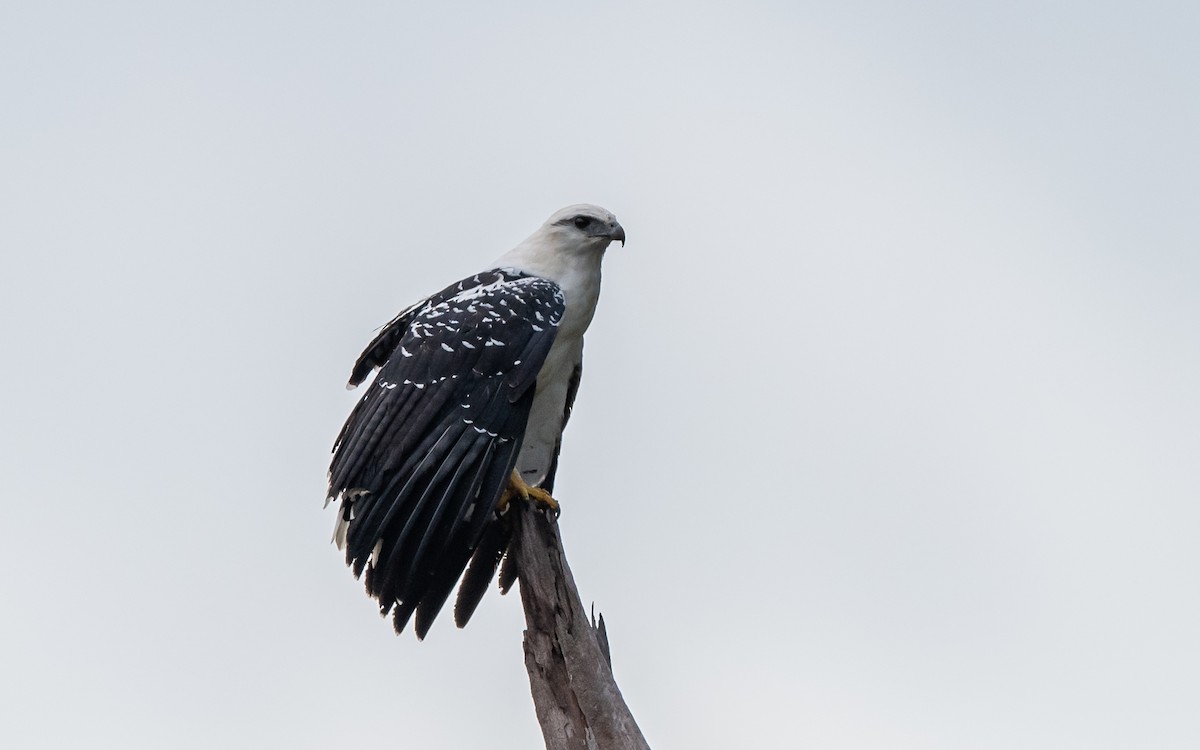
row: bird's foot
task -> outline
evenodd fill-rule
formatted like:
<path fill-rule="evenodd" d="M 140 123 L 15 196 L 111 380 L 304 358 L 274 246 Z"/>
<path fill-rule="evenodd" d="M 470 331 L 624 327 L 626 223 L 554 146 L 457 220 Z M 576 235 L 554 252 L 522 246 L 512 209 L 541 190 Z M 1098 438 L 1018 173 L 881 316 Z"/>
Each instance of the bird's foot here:
<path fill-rule="evenodd" d="M 515 497 L 528 502 L 532 502 L 550 512 L 557 518 L 560 513 L 560 505 L 546 490 L 531 486 L 525 482 L 518 472 L 514 470 L 511 475 L 497 505 L 497 512 L 501 514 L 506 513 L 510 501 Z"/>

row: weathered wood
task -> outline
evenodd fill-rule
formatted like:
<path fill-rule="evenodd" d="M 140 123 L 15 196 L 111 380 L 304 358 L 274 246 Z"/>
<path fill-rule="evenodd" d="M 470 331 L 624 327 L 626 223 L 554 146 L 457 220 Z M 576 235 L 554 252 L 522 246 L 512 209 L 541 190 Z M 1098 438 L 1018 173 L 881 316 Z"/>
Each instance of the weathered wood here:
<path fill-rule="evenodd" d="M 527 626 L 524 639 L 525 660 L 537 715 L 548 750 L 650 750 L 614 681 L 603 618 L 589 621 L 565 557 L 556 520 L 536 509 L 533 503 L 515 503 L 514 536 L 509 552 L 516 565 Z"/>

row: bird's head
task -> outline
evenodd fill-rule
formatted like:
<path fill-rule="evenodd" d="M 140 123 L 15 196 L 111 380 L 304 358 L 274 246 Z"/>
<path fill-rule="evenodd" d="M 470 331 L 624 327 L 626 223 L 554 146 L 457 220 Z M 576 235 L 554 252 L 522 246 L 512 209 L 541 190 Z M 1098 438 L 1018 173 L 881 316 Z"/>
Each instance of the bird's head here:
<path fill-rule="evenodd" d="M 625 232 L 612 213 L 596 205 L 576 204 L 561 209 L 555 213 L 533 234 L 497 261 L 497 267 L 510 267 L 553 280 L 560 284 L 570 284 L 572 279 L 586 278 L 593 274 L 598 276 L 605 249 L 615 240 L 625 243 Z"/>
<path fill-rule="evenodd" d="M 587 204 L 575 204 L 561 209 L 553 214 L 545 223 L 539 231 L 547 239 L 563 249 L 594 251 L 606 249 L 613 240 L 625 243 L 625 232 L 612 213 L 598 206 Z"/>

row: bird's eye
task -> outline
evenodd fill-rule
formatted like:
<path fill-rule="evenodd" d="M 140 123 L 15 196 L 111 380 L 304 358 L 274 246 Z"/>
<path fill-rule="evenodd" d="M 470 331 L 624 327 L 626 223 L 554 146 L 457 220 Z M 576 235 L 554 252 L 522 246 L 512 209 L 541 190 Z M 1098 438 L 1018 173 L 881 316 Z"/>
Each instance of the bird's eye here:
<path fill-rule="evenodd" d="M 586 228 L 591 222 L 591 218 L 583 216 L 578 216 L 572 221 L 577 228 L 582 229 Z"/>

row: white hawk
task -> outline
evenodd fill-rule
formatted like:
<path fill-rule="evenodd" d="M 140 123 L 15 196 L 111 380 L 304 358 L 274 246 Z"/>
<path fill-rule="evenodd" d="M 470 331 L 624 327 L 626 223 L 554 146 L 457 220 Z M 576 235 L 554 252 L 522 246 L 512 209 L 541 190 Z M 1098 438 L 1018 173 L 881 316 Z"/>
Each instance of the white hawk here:
<path fill-rule="evenodd" d="M 510 498 L 532 499 L 557 511 L 551 492 L 562 438 L 580 380 L 584 334 L 593 317 L 600 288 L 602 258 L 611 241 L 625 242 L 625 232 L 612 213 L 598 206 L 581 204 L 565 207 L 487 270 L 458 282 L 404 310 L 381 330 L 355 363 L 348 386 L 356 387 L 378 368 L 375 379 L 353 411 L 334 444 L 327 500 L 341 503 L 334 538 L 356 577 L 363 576 L 368 594 L 377 599 L 383 615 L 391 612 L 396 631 L 401 633 L 414 613 L 417 638 L 423 638 L 460 577 L 463 581 L 455 607 L 455 622 L 461 627 L 470 619 L 508 546 L 512 530 L 504 517 Z"/>

